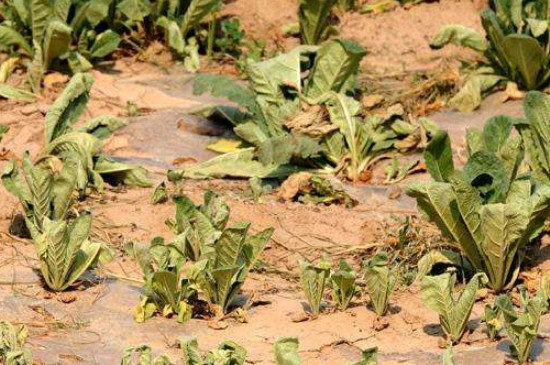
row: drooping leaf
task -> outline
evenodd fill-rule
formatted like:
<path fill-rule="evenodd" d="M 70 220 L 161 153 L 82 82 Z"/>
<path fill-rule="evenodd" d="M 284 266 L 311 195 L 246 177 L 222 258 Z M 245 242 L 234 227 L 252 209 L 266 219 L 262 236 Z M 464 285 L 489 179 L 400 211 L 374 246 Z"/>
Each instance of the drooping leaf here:
<path fill-rule="evenodd" d="M 299 14 L 300 30 L 302 43 L 309 45 L 317 45 L 326 37 L 329 29 L 329 17 L 332 7 L 336 4 L 336 0 L 300 0 Z"/>
<path fill-rule="evenodd" d="M 191 0 L 188 7 L 186 12 L 181 22 L 181 33 L 184 39 L 186 38 L 190 30 L 195 27 L 209 14 L 214 10 L 220 6 L 222 0 Z"/>
<path fill-rule="evenodd" d="M 487 48 L 487 41 L 476 31 L 461 25 L 449 25 L 442 28 L 436 36 L 431 40 L 430 45 L 432 48 L 437 49 L 441 48 L 449 44 L 453 44 L 470 48 L 483 53 Z"/>
<path fill-rule="evenodd" d="M 380 317 L 385 315 L 388 309 L 390 301 L 397 279 L 396 273 L 388 267 L 389 265 L 387 253 L 383 252 L 380 252 L 373 257 L 366 265 L 364 278 L 365 278 L 366 288 L 369 294 L 372 306 L 376 314 Z"/>
<path fill-rule="evenodd" d="M 452 153 L 450 136 L 445 132 L 440 130 L 432 139 L 426 148 L 424 153 L 424 157 L 427 169 L 431 176 L 436 181 L 443 182 L 448 181 L 451 176 L 455 171 Z"/>
<path fill-rule="evenodd" d="M 299 365 L 301 362 L 298 352 L 299 345 L 298 338 L 288 337 L 277 339 L 274 345 L 274 353 L 275 361 L 276 365 Z"/>
<path fill-rule="evenodd" d="M 323 260 L 316 266 L 306 261 L 300 261 L 300 280 L 303 292 L 305 293 L 312 315 L 318 315 L 320 311 L 322 299 L 325 283 L 330 273 L 330 265 L 327 261 Z"/>

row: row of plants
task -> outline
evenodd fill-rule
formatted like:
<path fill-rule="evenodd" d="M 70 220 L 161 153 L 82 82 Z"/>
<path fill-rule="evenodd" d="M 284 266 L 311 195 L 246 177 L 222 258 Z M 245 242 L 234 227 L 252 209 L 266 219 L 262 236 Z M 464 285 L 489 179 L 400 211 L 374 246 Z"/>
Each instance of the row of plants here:
<path fill-rule="evenodd" d="M 481 23 L 485 32 L 485 37 L 474 30 L 460 25 L 451 25 L 444 27 L 432 41 L 431 46 L 437 49 L 449 44 L 454 44 L 472 49 L 478 53 L 480 61 L 464 73 L 461 89 L 450 101 L 450 105 L 462 111 L 471 111 L 479 107 L 483 96 L 494 90 L 497 86 L 508 83 L 512 83 L 516 86 L 507 86 L 512 90 L 517 90 L 518 86 L 522 90 L 543 90 L 547 88 L 550 81 L 550 35 L 548 25 L 550 18 L 549 4 L 534 0 L 491 0 L 489 9 L 481 11 Z"/>
<path fill-rule="evenodd" d="M 179 344 L 182 353 L 181 360 L 183 365 L 245 365 L 247 357 L 247 349 L 232 341 L 221 342 L 218 347 L 207 352 L 205 356 L 202 356 L 196 338 L 181 338 Z M 25 345 L 28 334 L 27 326 L 15 326 L 8 322 L 0 322 L 0 359 L 4 365 L 33 365 L 33 359 L 32 352 Z M 173 365 L 174 363 L 166 353 L 154 358 L 151 347 L 143 345 L 138 347 L 125 347 L 120 365 Z M 297 338 L 291 337 L 284 337 L 276 340 L 273 346 L 274 350 L 274 364 L 279 365 L 297 365 L 301 363 L 299 352 L 299 343 Z M 374 365 L 378 363 L 377 356 L 378 348 L 370 348 L 362 352 L 362 356 L 360 360 L 349 363 L 349 365 Z"/>
<path fill-rule="evenodd" d="M 262 62 L 251 62 L 245 70 L 251 85 L 245 86 L 228 76 L 205 74 L 196 76 L 194 80 L 194 92 L 199 95 L 208 92 L 215 96 L 228 98 L 240 107 L 217 105 L 199 109 L 196 113 L 209 118 L 228 121 L 239 139 L 220 155 L 208 161 L 169 172 L 168 177 L 173 181 L 185 178 L 197 179 L 234 177 L 239 178 L 285 178 L 293 173 L 303 170 L 335 175 L 340 174 L 353 181 L 362 180 L 367 169 L 382 156 L 390 156 L 397 151 L 405 152 L 424 147 L 428 139 L 438 128 L 426 119 L 421 119 L 415 124 L 406 122 L 400 114 L 381 116 L 363 115 L 361 103 L 356 99 L 355 86 L 360 63 L 366 52 L 355 42 L 337 39 L 323 43 L 319 46 L 300 46 L 290 52 Z"/>
<path fill-rule="evenodd" d="M 152 185 L 144 168 L 123 163 L 102 154 L 102 139 L 127 123 L 115 117 L 105 116 L 95 118 L 84 123 L 78 128 L 72 127 L 80 118 L 85 110 L 93 80 L 88 74 L 78 74 L 73 77 L 68 86 L 49 109 L 45 117 L 45 144 L 33 159 L 25 152 L 20 167 L 15 160 L 10 160 L 0 178 L 6 190 L 19 200 L 28 232 L 33 241 L 40 263 L 40 270 L 47 287 L 55 291 L 63 291 L 77 281 L 87 269 L 110 256 L 110 250 L 105 244 L 93 241 L 90 237 L 92 218 L 90 212 L 78 209 L 78 200 L 86 196 L 91 189 L 101 191 L 106 184 L 147 187 Z"/>
<path fill-rule="evenodd" d="M 139 52 L 156 40 L 161 41 L 185 66 L 188 71 L 195 72 L 201 67 L 199 53 L 222 60 L 227 57 L 237 61 L 237 66 L 243 69 L 246 57 L 258 60 L 266 53 L 266 46 L 264 42 L 247 39 L 237 19 L 227 19 L 218 15 L 222 5 L 222 0 L 100 0 L 96 1 L 72 0 L 55 1 L 45 0 L 8 0 L 0 3 L 0 50 L 11 57 L 4 66 L 6 70 L 18 67 L 24 59 L 27 71 L 27 80 L 31 91 L 36 94 L 40 92 L 45 74 L 53 70 L 76 73 L 89 71 L 94 65 L 110 57 L 119 50 L 132 54 Z M 299 8 L 299 33 L 303 44 L 316 45 L 327 39 L 333 31 L 331 10 L 336 6 L 345 11 L 353 7 L 353 1 L 337 1 L 301 0 Z M 4 85 L 2 96 L 18 99 L 31 98 L 25 89 L 11 89 Z"/>

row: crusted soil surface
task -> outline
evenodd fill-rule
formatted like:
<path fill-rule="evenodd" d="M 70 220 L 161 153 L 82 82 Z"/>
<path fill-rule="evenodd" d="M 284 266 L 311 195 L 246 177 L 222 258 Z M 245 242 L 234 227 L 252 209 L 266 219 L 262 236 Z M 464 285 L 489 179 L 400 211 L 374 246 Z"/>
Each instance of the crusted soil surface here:
<path fill-rule="evenodd" d="M 297 264 L 302 257 L 314 261 L 326 255 L 336 265 L 338 258 L 346 258 L 356 269 L 378 249 L 392 249 L 408 216 L 411 220 L 410 239 L 418 244 L 420 250 L 441 242 L 437 230 L 420 219 L 413 201 L 404 195 L 404 188 L 412 181 L 426 178 L 425 174 L 416 174 L 397 185 L 365 184 L 345 185 L 360 202 L 353 210 L 338 206 L 320 206 L 278 202 L 275 192 L 265 195 L 259 203 L 254 203 L 246 181 L 186 181 L 176 187 L 170 187 L 172 193 L 185 193 L 198 203 L 206 190 L 213 189 L 225 195 L 231 207 L 233 221 L 251 221 L 254 232 L 273 226 L 276 232 L 261 257 L 262 268 L 252 273 L 244 288 L 242 298 L 247 315 L 223 320 L 223 324 L 205 319 L 195 319 L 180 325 L 173 319 L 155 318 L 138 325 L 132 318 L 133 309 L 139 302 L 141 273 L 137 266 L 123 251 L 128 242 L 149 242 L 154 236 L 172 237 L 164 222 L 176 214 L 173 203 L 154 205 L 149 201 L 154 189 L 127 189 L 110 187 L 80 203 L 94 215 L 94 238 L 108 242 L 116 251 L 115 259 L 89 276 L 70 291 L 57 295 L 44 290 L 36 271 L 38 264 L 31 242 L 10 234 L 10 225 L 20 208 L 16 200 L 0 186 L 0 302 L 3 310 L 0 319 L 25 324 L 31 329 L 29 343 L 37 361 L 47 364 L 119 364 L 124 346 L 147 344 L 157 353 L 166 352 L 178 358 L 177 338 L 197 336 L 201 350 L 205 351 L 225 340 L 233 340 L 246 347 L 250 364 L 272 364 L 272 347 L 277 337 L 298 336 L 303 363 L 309 365 L 346 364 L 360 357 L 362 349 L 379 346 L 381 364 L 440 364 L 441 336 L 437 315 L 427 310 L 421 302 L 419 283 L 401 287 L 395 294 L 386 324 L 378 322 L 364 295 L 357 295 L 348 311 L 339 313 L 329 299 L 322 314 L 313 320 L 304 317 L 305 299 L 299 287 Z M 147 167 L 156 183 L 164 180 L 168 169 L 177 168 L 181 162 L 203 161 L 213 156 L 205 146 L 230 132 L 227 126 L 216 125 L 189 115 L 190 110 L 205 103 L 219 101 L 207 96 L 199 98 L 192 95 L 189 77 L 176 65 L 170 71 L 131 59 L 121 59 L 104 69 L 92 72 L 96 82 L 83 120 L 104 114 L 128 117 L 131 124 L 106 140 L 106 154 Z M 341 35 L 357 40 L 369 50 L 361 72 L 385 72 L 392 70 L 428 68 L 445 58 L 472 57 L 467 53 L 454 48 L 433 53 L 426 44 L 443 24 L 458 23 L 479 29 L 477 11 L 480 5 L 469 1 L 444 0 L 376 15 L 345 14 L 341 19 Z M 27 149 L 33 156 L 43 144 L 44 113 L 64 85 L 61 81 L 49 87 L 40 101 L 28 104 L 0 100 L 0 122 L 11 126 L 1 145 L 0 170 L 11 157 L 18 159 Z M 296 21 L 297 0 L 235 0 L 223 12 L 237 16 L 249 34 L 289 48 L 295 40 L 282 37 L 281 25 Z M 487 340 L 481 318 L 484 303 L 478 302 L 471 317 L 470 332 L 462 343 L 454 348 L 456 363 L 461 364 L 502 364 L 508 353 L 508 340 L 492 343 Z M 462 151 L 464 131 L 467 127 L 480 126 L 488 117 L 503 113 L 522 116 L 521 102 L 502 104 L 496 95 L 474 113 L 464 114 L 444 110 L 430 117 L 451 133 L 454 150 Z M 535 274 L 549 266 L 543 249 L 536 254 L 532 270 Z M 540 361 L 550 359 L 542 337 L 534 348 L 534 357 Z M 128 116 L 128 103 L 135 104 L 140 111 L 138 116 Z M 544 335 L 550 331 L 550 318 L 545 318 L 541 330 Z M 374 176 L 383 175 L 383 162 L 375 167 Z"/>

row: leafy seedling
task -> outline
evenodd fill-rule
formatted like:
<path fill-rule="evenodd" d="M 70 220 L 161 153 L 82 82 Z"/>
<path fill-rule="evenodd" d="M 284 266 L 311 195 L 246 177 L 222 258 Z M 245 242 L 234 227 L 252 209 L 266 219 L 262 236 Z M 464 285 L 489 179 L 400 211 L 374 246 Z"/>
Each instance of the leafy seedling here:
<path fill-rule="evenodd" d="M 347 263 L 344 259 L 341 259 L 339 263 L 339 270 L 335 272 L 331 273 L 331 279 L 333 291 L 333 298 L 336 302 L 338 306 L 341 311 L 345 311 L 348 307 L 353 296 L 355 292 L 355 288 L 356 276 L 354 271 Z"/>
<path fill-rule="evenodd" d="M 396 271 L 389 268 L 389 262 L 387 253 L 381 252 L 377 254 L 366 264 L 364 277 L 366 285 L 366 289 L 370 297 L 370 302 L 374 310 L 378 317 L 384 316 L 387 312 L 392 294 L 397 280 L 397 276 Z"/>
<path fill-rule="evenodd" d="M 308 302 L 311 315 L 316 316 L 320 313 L 321 305 L 326 282 L 330 275 L 330 264 L 326 259 L 322 259 L 317 265 L 314 265 L 309 262 L 301 260 L 299 264 L 300 266 L 300 279 L 302 290 L 306 296 Z"/>
<path fill-rule="evenodd" d="M 506 331 L 512 345 L 511 348 L 512 354 L 518 359 L 519 363 L 526 363 L 530 358 L 530 352 L 535 340 L 537 336 L 541 315 L 546 309 L 546 305 L 542 296 L 538 295 L 528 301 L 524 309 L 520 312 L 516 311 L 512 302 L 508 295 L 501 295 L 495 300 L 495 305 L 499 308 L 503 315 Z"/>
<path fill-rule="evenodd" d="M 32 352 L 24 346 L 29 332 L 25 326 L 14 326 L 8 322 L 2 321 L 0 324 L 0 359 L 3 365 L 32 365 L 33 363 Z"/>
<path fill-rule="evenodd" d="M 437 276 L 426 276 L 423 281 L 422 288 L 422 299 L 427 307 L 439 314 L 440 323 L 449 340 L 453 345 L 460 341 L 466 330 L 468 321 L 476 299 L 476 294 L 485 280 L 484 274 L 475 274 L 456 299 L 453 294 L 456 278 L 454 274 L 447 273 Z"/>

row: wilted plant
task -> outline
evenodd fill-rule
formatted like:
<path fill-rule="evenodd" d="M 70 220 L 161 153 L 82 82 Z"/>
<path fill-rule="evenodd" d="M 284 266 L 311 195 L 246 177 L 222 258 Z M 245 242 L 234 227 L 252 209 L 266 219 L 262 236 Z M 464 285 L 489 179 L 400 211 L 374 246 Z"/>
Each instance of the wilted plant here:
<path fill-rule="evenodd" d="M 500 295 L 495 302 L 496 306 L 501 310 L 504 319 L 506 331 L 512 345 L 511 348 L 513 354 L 521 364 L 525 363 L 529 360 L 531 348 L 537 336 L 541 315 L 546 309 L 546 305 L 542 296 L 538 295 L 528 301 L 523 311 L 519 312 L 516 311 L 512 302 L 508 295 Z"/>
<path fill-rule="evenodd" d="M 210 350 L 204 359 L 201 356 L 198 350 L 198 344 L 195 338 L 185 339 L 180 340 L 180 346 L 183 352 L 183 365 L 244 365 L 246 360 L 247 352 L 245 348 L 232 341 L 226 341 L 220 344 L 217 349 Z"/>
<path fill-rule="evenodd" d="M 482 93 L 490 90 L 502 80 L 513 81 L 522 88 L 528 90 L 537 90 L 546 87 L 550 79 L 550 56 L 548 52 L 550 45 L 550 36 L 548 24 L 550 11 L 548 4 L 541 2 L 529 0 L 510 1 L 506 0 L 494 0 L 492 9 L 487 9 L 481 12 L 481 21 L 486 35 L 486 39 L 474 30 L 460 25 L 451 25 L 444 27 L 431 43 L 432 47 L 440 48 L 450 43 L 471 48 L 480 53 L 485 59 L 483 66 L 467 78 L 462 89 L 451 101 L 458 109 L 465 111 L 473 110 L 479 106 Z"/>
<path fill-rule="evenodd" d="M 286 337 L 277 339 L 274 345 L 274 349 L 275 365 L 299 365 L 301 362 L 300 358 L 298 354 L 299 344 L 298 338 L 292 337 Z"/>
<path fill-rule="evenodd" d="M 302 44 L 311 45 L 317 45 L 327 38 L 331 30 L 330 20 L 331 10 L 336 4 L 338 0 L 300 0 L 299 13 L 299 21 Z"/>
<path fill-rule="evenodd" d="M 490 340 L 495 341 L 499 336 L 503 326 L 500 320 L 501 315 L 501 311 L 498 306 L 486 303 L 484 309 L 483 321 L 485 322 L 488 336 Z"/>
<path fill-rule="evenodd" d="M 226 312 L 242 286 L 248 274 L 273 233 L 273 229 L 270 228 L 253 235 L 249 233 L 250 223 L 240 222 L 231 227 L 227 227 L 229 216 L 229 208 L 224 199 L 213 191 L 207 191 L 204 197 L 204 204 L 198 207 L 186 198 L 176 198 L 177 209 L 175 227 L 180 233 L 176 239 L 182 243 L 182 250 L 189 259 L 196 262 L 187 270 L 186 277 L 191 285 L 197 287 L 209 304 L 218 306 L 221 311 Z"/>
<path fill-rule="evenodd" d="M 2 321 L 0 324 L 0 359 L 3 365 L 32 365 L 33 362 L 31 350 L 25 347 L 28 331 L 26 326 L 13 326 L 11 323 Z"/>
<path fill-rule="evenodd" d="M 550 111 L 550 99 L 546 94 L 535 91 L 531 91 L 525 96 L 524 103 L 524 110 L 526 119 L 516 122 L 515 126 L 521 135 L 529 158 L 529 162 L 536 178 L 543 182 L 550 182 L 550 149 L 548 146 L 548 134 L 550 130 L 550 119 L 548 114 Z"/>
<path fill-rule="evenodd" d="M 148 245 L 134 245 L 132 255 L 137 259 L 144 274 L 144 282 L 140 304 L 134 308 L 134 317 L 140 324 L 157 313 L 161 314 L 166 317 L 176 315 L 178 322 L 183 322 L 191 318 L 193 313 L 189 300 L 195 292 L 190 289 L 186 280 L 182 278 L 182 269 L 186 262 L 184 251 L 183 242 L 177 239 L 165 244 L 164 239 L 157 237 Z"/>
<path fill-rule="evenodd" d="M 2 10 L 4 21 L 0 26 L 0 47 L 6 50 L 16 49 L 21 53 L 32 59 L 29 69 L 28 78 L 34 92 L 39 92 L 43 75 L 53 67 L 55 62 L 66 61 L 73 72 L 81 72 L 89 70 L 92 66 L 90 62 L 106 57 L 117 49 L 121 40 L 121 36 L 109 28 L 98 32 L 98 25 L 107 19 L 111 1 L 99 1 L 91 3 L 84 1 L 63 1 L 35 0 L 31 1 L 19 0 L 15 0 L 4 3 Z"/>
<path fill-rule="evenodd" d="M 366 289 L 370 297 L 371 304 L 376 314 L 380 317 L 385 315 L 389 307 L 390 300 L 397 280 L 397 276 L 396 271 L 389 268 L 389 262 L 387 253 L 381 252 L 377 254 L 366 264 L 364 277 L 366 285 Z"/>
<path fill-rule="evenodd" d="M 421 132 L 421 128 L 392 117 L 375 117 L 363 119 L 361 115 L 361 104 L 350 96 L 359 64 L 365 52 L 357 43 L 341 40 L 324 42 L 320 47 L 306 46 L 298 47 L 290 52 L 262 62 L 250 63 L 246 69 L 251 82 L 249 87 L 238 86 L 232 78 L 222 75 L 200 75 L 195 77 L 194 92 L 198 94 L 209 92 L 216 96 L 223 96 L 240 105 L 242 108 L 222 106 L 211 107 L 196 112 L 204 116 L 226 119 L 234 126 L 234 133 L 252 147 L 239 148 L 202 163 L 169 174 L 169 179 L 176 180 L 181 178 L 238 177 L 278 178 L 285 177 L 299 170 L 316 169 L 335 174 L 342 172 L 349 179 L 355 181 L 360 180 L 364 171 L 372 164 L 376 157 L 396 149 L 403 151 L 416 148 L 419 143 L 404 143 L 407 137 Z"/>
<path fill-rule="evenodd" d="M 80 160 L 80 165 L 76 173 L 78 177 L 77 182 L 78 189 L 83 193 L 89 184 L 98 189 L 102 189 L 105 180 L 113 184 L 122 184 L 130 186 L 148 187 L 153 185 L 147 176 L 147 172 L 142 168 L 119 162 L 101 154 L 102 146 L 101 138 L 104 138 L 115 130 L 127 124 L 116 117 L 102 116 L 90 120 L 77 130 L 71 128 L 79 119 L 84 112 L 89 98 L 89 93 L 93 84 L 93 78 L 88 74 L 76 74 L 55 102 L 50 107 L 45 119 L 45 137 L 46 143 L 39 153 L 38 158 L 51 155 L 64 159 L 69 156 Z"/>
<path fill-rule="evenodd" d="M 446 273 L 438 276 L 426 276 L 423 281 L 422 288 L 422 298 L 427 307 L 439 314 L 440 323 L 449 341 L 453 344 L 458 343 L 466 331 L 468 321 L 476 299 L 476 292 L 482 286 L 485 279 L 485 275 L 480 273 L 475 274 L 456 299 L 453 295 L 453 290 L 456 280 L 455 274 Z"/>
<path fill-rule="evenodd" d="M 408 194 L 416 198 L 420 210 L 437 225 L 443 234 L 459 245 L 476 271 L 487 273 L 489 285 L 495 292 L 500 292 L 513 285 L 517 277 L 526 245 L 540 234 L 543 227 L 545 218 L 550 210 L 550 186 L 538 183 L 527 175 L 518 177 L 518 170 L 523 158 L 523 152 L 521 138 L 511 134 L 514 122 L 513 118 L 497 117 L 489 120 L 482 131 L 470 130 L 467 136 L 468 161 L 462 171 L 455 171 L 453 163 L 449 136 L 442 131 L 429 145 L 424 154 L 428 170 L 432 176 L 433 182 L 414 184 L 409 187 Z"/>
<path fill-rule="evenodd" d="M 354 271 L 347 263 L 344 259 L 341 259 L 339 263 L 339 270 L 331 273 L 331 278 L 333 293 L 333 298 L 336 302 L 338 306 L 341 311 L 345 311 L 349 305 L 352 298 L 355 292 L 355 287 L 356 276 Z"/>
<path fill-rule="evenodd" d="M 40 263 L 40 269 L 47 286 L 54 291 L 63 291 L 79 279 L 86 270 L 95 263 L 98 258 L 102 244 L 90 241 L 91 215 L 86 212 L 79 213 L 75 219 L 68 219 L 68 213 L 74 201 L 74 194 L 77 184 L 77 176 L 75 172 L 79 165 L 78 160 L 68 159 L 63 163 L 58 158 L 49 156 L 42 158 L 33 166 L 26 155 L 23 164 L 24 175 L 21 174 L 15 163 L 11 162 L 2 176 L 2 181 L 7 190 L 19 199 L 25 211 L 25 223 L 31 234 Z"/>
<path fill-rule="evenodd" d="M 311 313 L 313 316 L 317 316 L 320 311 L 322 299 L 326 281 L 330 275 L 330 264 L 327 260 L 323 259 L 316 265 L 314 265 L 309 262 L 301 260 L 299 264 L 300 266 L 300 280 L 303 291 L 308 301 Z"/>
<path fill-rule="evenodd" d="M 159 356 L 153 359 L 151 348 L 148 346 L 141 346 L 139 347 L 129 347 L 125 348 L 121 362 L 121 365 L 172 365 L 174 364 L 169 357 L 165 354 Z"/>

